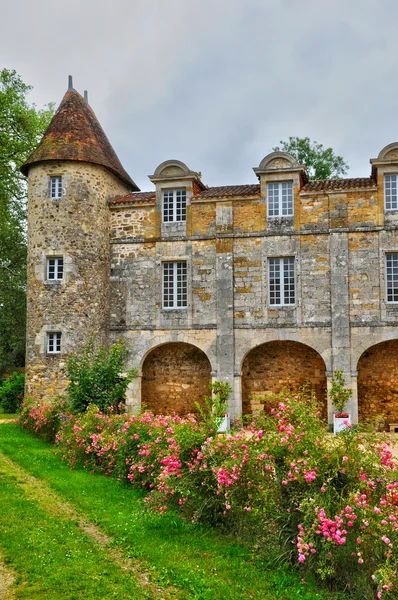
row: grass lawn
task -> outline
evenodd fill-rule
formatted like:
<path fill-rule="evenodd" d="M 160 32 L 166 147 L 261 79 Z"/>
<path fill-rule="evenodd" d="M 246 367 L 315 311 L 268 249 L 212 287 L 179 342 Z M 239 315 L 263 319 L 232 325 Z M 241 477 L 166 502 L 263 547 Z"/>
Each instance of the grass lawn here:
<path fill-rule="evenodd" d="M 12 423 L 1 423 L 0 430 L 0 558 L 14 576 L 13 598 L 53 600 L 131 598 L 171 598 L 201 600 L 243 599 L 282 600 L 322 600 L 343 597 L 314 590 L 312 583 L 301 584 L 299 574 L 290 572 L 287 566 L 276 566 L 253 554 L 247 546 L 202 526 L 185 523 L 177 514 L 153 515 L 146 510 L 142 493 L 123 486 L 116 481 L 78 469 L 71 471 L 53 447 L 31 436 Z"/>

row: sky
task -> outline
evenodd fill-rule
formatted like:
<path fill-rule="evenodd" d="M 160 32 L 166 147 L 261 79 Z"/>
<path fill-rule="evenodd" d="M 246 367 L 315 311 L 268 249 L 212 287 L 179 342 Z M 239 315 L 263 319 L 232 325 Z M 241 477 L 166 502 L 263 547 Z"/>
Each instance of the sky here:
<path fill-rule="evenodd" d="M 203 182 L 209 185 L 257 183 L 252 169 L 280 142 L 291 136 L 308 137 L 334 149 L 350 166 L 347 176 L 360 177 L 370 175 L 369 158 L 375 158 L 383 147 L 398 140 L 398 2 L 392 0 L 154 0 L 0 0 L 0 68 L 15 69 L 25 82 L 35 87 L 28 99 L 39 107 L 49 102 L 59 104 L 67 88 L 68 75 L 72 75 L 75 89 L 81 93 L 87 89 L 90 103 L 126 170 L 142 190 L 154 189 L 148 177 L 163 160 L 178 159 L 202 174 Z"/>

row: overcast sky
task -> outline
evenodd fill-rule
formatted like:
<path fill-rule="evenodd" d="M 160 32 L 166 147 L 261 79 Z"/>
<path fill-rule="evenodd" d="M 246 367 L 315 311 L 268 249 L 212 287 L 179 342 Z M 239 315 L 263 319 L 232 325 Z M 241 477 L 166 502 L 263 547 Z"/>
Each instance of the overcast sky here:
<path fill-rule="evenodd" d="M 173 158 L 181 160 L 193 170 L 201 171 L 205 184 L 215 185 L 257 182 L 252 169 L 280 141 L 292 136 L 307 136 L 332 148 L 350 164 L 349 176 L 367 176 L 370 172 L 369 159 L 377 156 L 381 148 L 398 139 L 398 0 L 161 0 L 1 0 L 0 39 L 0 66 L 16 70 L 25 82 L 35 86 L 29 100 L 40 106 L 51 101 L 59 104 L 67 87 L 67 76 L 72 73 L 75 90 L 89 90 L 89 100 L 123 165 L 142 190 L 153 188 L 147 177 L 162 161 Z"/>

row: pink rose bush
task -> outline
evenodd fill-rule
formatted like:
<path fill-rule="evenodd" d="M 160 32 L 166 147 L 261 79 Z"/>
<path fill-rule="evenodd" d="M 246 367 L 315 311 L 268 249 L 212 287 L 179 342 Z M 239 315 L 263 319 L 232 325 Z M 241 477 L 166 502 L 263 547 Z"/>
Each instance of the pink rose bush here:
<path fill-rule="evenodd" d="M 130 485 L 146 490 L 146 502 L 151 509 L 163 513 L 171 509 L 180 511 L 183 518 L 224 527 L 230 532 L 250 534 L 265 551 L 270 544 L 278 545 L 281 559 L 288 560 L 304 573 L 311 572 L 331 589 L 348 590 L 356 598 L 397 598 L 398 492 L 397 464 L 392 455 L 390 440 L 383 434 L 377 434 L 364 428 L 348 429 L 334 437 L 329 434 L 313 397 L 304 393 L 298 396 L 280 395 L 272 398 L 270 414 L 250 419 L 244 429 L 240 423 L 229 435 L 217 435 L 215 421 L 191 416 L 161 416 L 146 412 L 133 416 L 122 414 L 104 414 L 91 405 L 83 414 L 64 420 L 56 437 L 70 466 L 80 465 L 90 470 L 114 476 Z M 29 419 L 34 423 L 35 413 Z"/>

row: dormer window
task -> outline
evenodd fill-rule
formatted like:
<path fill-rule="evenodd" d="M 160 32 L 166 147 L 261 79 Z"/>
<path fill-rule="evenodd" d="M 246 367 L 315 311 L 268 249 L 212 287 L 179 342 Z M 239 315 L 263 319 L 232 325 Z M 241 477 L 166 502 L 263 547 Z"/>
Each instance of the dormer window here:
<path fill-rule="evenodd" d="M 398 175 L 385 175 L 384 180 L 385 205 L 385 211 L 394 210 L 398 210 L 397 185 Z"/>
<path fill-rule="evenodd" d="M 62 198 L 62 177 L 60 176 L 54 176 L 50 178 L 50 195 L 51 199 L 57 200 Z"/>
<path fill-rule="evenodd" d="M 174 222 L 179 222 L 186 221 L 186 191 L 185 187 L 180 189 L 176 189 L 164 190 L 162 195 L 163 207 L 163 223 Z"/>
<path fill-rule="evenodd" d="M 293 182 L 276 182 L 267 184 L 267 195 L 268 217 L 284 217 L 293 216 Z"/>

